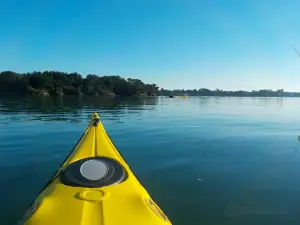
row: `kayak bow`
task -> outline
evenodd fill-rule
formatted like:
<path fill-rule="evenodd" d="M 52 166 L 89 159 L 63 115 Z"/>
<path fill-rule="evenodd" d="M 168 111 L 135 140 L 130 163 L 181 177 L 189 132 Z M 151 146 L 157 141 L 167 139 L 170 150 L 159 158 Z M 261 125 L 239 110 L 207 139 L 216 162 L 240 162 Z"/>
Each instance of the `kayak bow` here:
<path fill-rule="evenodd" d="M 101 122 L 97 113 L 95 113 L 88 127 L 74 148 L 53 177 L 42 191 L 30 208 L 27 211 L 19 224 L 30 225 L 128 225 L 164 225 L 171 224 L 167 217 L 151 198 L 145 189 L 139 182 L 114 145 L 105 130 Z"/>

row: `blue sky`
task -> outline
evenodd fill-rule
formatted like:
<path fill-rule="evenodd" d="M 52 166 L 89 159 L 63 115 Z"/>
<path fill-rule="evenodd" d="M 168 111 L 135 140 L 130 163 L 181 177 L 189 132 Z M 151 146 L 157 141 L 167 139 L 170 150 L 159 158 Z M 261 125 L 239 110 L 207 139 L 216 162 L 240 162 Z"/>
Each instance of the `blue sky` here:
<path fill-rule="evenodd" d="M 0 70 L 11 70 L 19 72 L 29 72 L 35 70 L 56 70 L 86 74 L 90 73 L 102 75 L 116 74 L 124 77 L 138 78 L 149 83 L 154 83 L 165 88 L 195 88 L 244 89 L 248 90 L 264 88 L 276 89 L 281 88 L 290 91 L 300 91 L 300 60 L 292 49 L 293 44 L 300 50 L 300 1 L 242 0 L 213 0 L 209 1 L 195 0 L 115 0 L 105 1 L 53 0 L 49 1 L 33 0 L 3 0 L 0 4 Z"/>

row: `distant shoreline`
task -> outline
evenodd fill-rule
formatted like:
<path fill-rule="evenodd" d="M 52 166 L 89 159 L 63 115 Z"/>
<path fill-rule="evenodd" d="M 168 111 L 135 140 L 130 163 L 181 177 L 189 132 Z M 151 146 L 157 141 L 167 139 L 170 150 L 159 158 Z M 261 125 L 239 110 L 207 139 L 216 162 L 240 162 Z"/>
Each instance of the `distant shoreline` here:
<path fill-rule="evenodd" d="M 284 92 L 284 90 L 283 89 L 279 89 L 275 91 L 269 89 L 259 90 L 258 91 L 254 90 L 250 92 L 248 91 L 225 91 L 217 89 L 218 90 L 211 90 L 204 88 L 203 88 L 196 90 L 197 89 L 191 90 L 163 90 L 165 89 L 160 90 L 160 95 L 173 96 L 181 96 L 185 95 L 192 96 L 208 96 L 229 97 L 300 97 L 300 92 Z"/>
<path fill-rule="evenodd" d="M 88 96 L 160 96 L 182 96 L 186 95 L 191 96 L 199 96 L 240 97 L 300 97 L 300 92 L 285 92 L 282 88 L 275 91 L 268 89 L 248 91 L 241 90 L 237 91 L 212 90 L 205 88 L 189 90 L 167 90 L 159 87 L 155 84 L 147 84 L 138 79 L 125 79 L 119 76 L 101 76 L 90 74 L 85 77 L 77 73 L 67 73 L 56 71 L 51 71 L 24 73 L 17 73 L 10 71 L 0 72 L 0 95 L 31 95 L 50 96 L 75 95 L 79 96 L 83 95 Z"/>
<path fill-rule="evenodd" d="M 32 97 L 30 96 L 49 97 L 77 97 L 75 96 L 80 97 L 168 97 L 170 96 L 158 95 L 153 96 L 143 95 L 139 95 L 141 96 L 135 95 L 128 96 L 124 95 L 34 95 L 18 93 L 0 93 L 0 96 L 25 96 Z M 187 97 L 224 97 L 229 98 L 227 97 L 234 98 L 299 98 L 300 96 L 300 95 L 294 96 L 223 96 L 225 95 L 221 96 L 216 95 L 212 96 L 200 95 L 193 95 Z M 178 95 L 174 97 L 185 97 L 182 95 Z"/>

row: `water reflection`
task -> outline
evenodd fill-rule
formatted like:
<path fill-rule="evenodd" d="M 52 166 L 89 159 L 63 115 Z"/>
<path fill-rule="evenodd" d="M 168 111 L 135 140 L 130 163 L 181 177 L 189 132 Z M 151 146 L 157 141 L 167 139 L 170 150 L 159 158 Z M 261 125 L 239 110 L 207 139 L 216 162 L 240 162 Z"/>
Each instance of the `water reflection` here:
<path fill-rule="evenodd" d="M 90 115 L 86 115 L 95 112 L 99 112 L 105 116 L 109 116 L 112 120 L 114 119 L 118 120 L 120 114 L 124 114 L 128 113 L 133 114 L 139 114 L 144 110 L 153 110 L 158 101 L 158 97 L 109 97 L 97 96 L 93 97 L 83 96 L 68 96 L 54 97 L 48 96 L 44 97 L 40 96 L 0 96 L 0 115 L 3 121 L 6 120 L 6 122 L 12 121 L 29 120 L 62 121 L 76 122 L 84 120 L 88 120 Z"/>

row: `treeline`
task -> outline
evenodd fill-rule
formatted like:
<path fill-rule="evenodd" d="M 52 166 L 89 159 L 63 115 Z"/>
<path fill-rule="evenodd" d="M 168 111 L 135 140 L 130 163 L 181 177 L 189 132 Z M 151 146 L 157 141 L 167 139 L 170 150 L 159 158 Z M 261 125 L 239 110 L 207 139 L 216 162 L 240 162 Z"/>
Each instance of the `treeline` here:
<path fill-rule="evenodd" d="M 153 84 L 146 84 L 138 79 L 125 79 L 119 76 L 99 76 L 90 74 L 85 77 L 77 73 L 67 73 L 55 71 L 36 72 L 28 73 L 17 73 L 10 71 L 0 72 L 0 94 L 12 94 L 35 95 L 110 95 L 133 96 L 138 96 L 142 95 L 149 96 L 155 96 L 159 95 L 166 96 L 176 96 L 180 95 L 199 96 L 226 96 L 249 97 L 300 97 L 300 93 L 290 92 L 285 92 L 282 88 L 274 91 L 268 89 L 264 90 L 243 91 L 241 90 L 237 91 L 211 90 L 205 88 L 190 90 L 171 90 L 159 89 L 157 85 Z"/>
<path fill-rule="evenodd" d="M 160 90 L 160 94 L 166 96 L 175 96 L 186 95 L 184 94 L 191 96 L 217 96 L 248 97 L 300 97 L 300 93 L 296 92 L 284 92 L 284 90 L 283 89 L 279 89 L 275 91 L 267 89 L 265 90 L 261 90 L 255 91 L 255 90 L 248 92 L 250 91 L 241 91 L 243 90 L 235 91 L 227 91 L 216 89 L 218 90 L 211 90 L 204 88 L 203 88 L 196 90 L 197 89 L 191 90 L 168 90 L 162 89 Z"/>
<path fill-rule="evenodd" d="M 154 84 L 146 84 L 138 79 L 125 79 L 119 76 L 99 76 L 90 74 L 85 77 L 77 73 L 68 73 L 52 71 L 25 73 L 17 73 L 10 71 L 5 71 L 0 73 L 0 93 L 5 94 L 18 94 L 41 95 L 118 95 L 129 96 L 142 95 L 153 96 L 158 95 L 158 87 Z"/>

